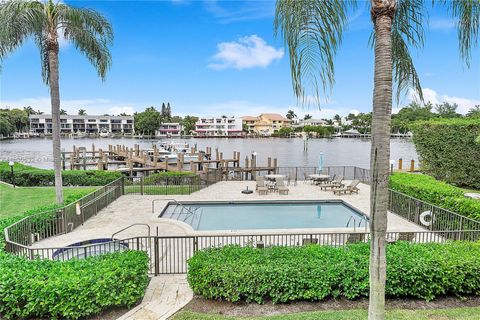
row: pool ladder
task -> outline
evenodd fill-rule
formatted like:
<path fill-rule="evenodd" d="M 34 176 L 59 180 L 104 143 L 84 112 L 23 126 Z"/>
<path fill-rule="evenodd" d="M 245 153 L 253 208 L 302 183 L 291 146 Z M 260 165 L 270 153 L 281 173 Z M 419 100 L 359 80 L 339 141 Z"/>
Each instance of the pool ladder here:
<path fill-rule="evenodd" d="M 134 223 L 116 232 L 111 236 L 112 240 L 114 239 L 114 236 L 132 227 L 137 226 L 146 226 L 148 230 L 148 235 L 150 238 L 151 233 L 151 230 L 150 225 L 142 223 Z"/>
<path fill-rule="evenodd" d="M 348 228 L 350 224 L 351 221 L 353 221 L 353 224 L 354 232 L 356 231 L 356 227 L 357 225 L 356 220 L 354 216 L 350 216 L 349 220 L 347 221 L 346 228 Z M 362 217 L 359 221 L 358 226 L 359 228 L 363 219 L 365 222 L 365 232 L 367 232 L 367 226 L 368 220 L 367 222 L 366 218 Z"/>

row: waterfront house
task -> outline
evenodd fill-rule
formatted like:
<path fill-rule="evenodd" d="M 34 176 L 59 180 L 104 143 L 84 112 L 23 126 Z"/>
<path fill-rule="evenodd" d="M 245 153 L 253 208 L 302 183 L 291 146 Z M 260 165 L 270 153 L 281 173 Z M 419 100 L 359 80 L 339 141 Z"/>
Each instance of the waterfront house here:
<path fill-rule="evenodd" d="M 249 133 L 253 133 L 265 136 L 269 136 L 284 127 L 290 127 L 292 122 L 291 120 L 286 118 L 279 114 L 273 113 L 261 113 L 258 117 L 246 116 L 242 117 L 243 124 L 247 124 Z"/>
<path fill-rule="evenodd" d="M 179 123 L 162 123 L 159 128 L 156 132 L 156 136 L 161 137 L 180 137 L 182 134 L 183 126 Z"/>
<path fill-rule="evenodd" d="M 194 132 L 197 137 L 242 137 L 242 119 L 234 117 L 229 117 L 223 116 L 221 117 L 205 117 L 199 118 L 195 125 L 195 130 Z"/>
<path fill-rule="evenodd" d="M 60 125 L 62 134 L 72 134 L 76 133 L 91 134 L 103 133 L 114 134 L 132 134 L 134 129 L 134 116 L 117 116 L 83 115 L 60 115 Z M 43 134 L 48 135 L 52 133 L 52 116 L 48 114 L 36 115 L 29 115 L 29 122 L 30 132 L 33 134 Z"/>

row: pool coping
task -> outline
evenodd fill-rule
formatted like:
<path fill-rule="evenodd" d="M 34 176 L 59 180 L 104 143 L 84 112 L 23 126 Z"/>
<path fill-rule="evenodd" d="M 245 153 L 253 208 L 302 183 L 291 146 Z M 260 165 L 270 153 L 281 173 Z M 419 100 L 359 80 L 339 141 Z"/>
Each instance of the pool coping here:
<path fill-rule="evenodd" d="M 203 236 L 223 234 L 235 235 L 254 234 L 281 234 L 324 233 L 333 233 L 337 232 L 352 233 L 360 233 L 368 232 L 369 216 L 361 210 L 353 206 L 347 202 L 341 199 L 307 200 L 309 199 L 299 200 L 286 199 L 274 200 L 270 199 L 262 200 L 193 200 L 179 201 L 166 199 L 162 209 L 159 214 L 155 214 L 156 219 L 161 219 L 166 222 L 176 224 L 184 228 L 188 235 L 197 236 Z M 206 230 L 195 230 L 190 224 L 176 219 L 162 218 L 162 217 L 169 205 L 178 204 L 182 205 L 197 204 L 283 204 L 302 204 L 329 203 L 342 204 L 361 216 L 368 222 L 365 227 L 353 227 L 349 228 L 345 227 L 317 228 L 286 228 L 256 229 L 238 229 Z"/>

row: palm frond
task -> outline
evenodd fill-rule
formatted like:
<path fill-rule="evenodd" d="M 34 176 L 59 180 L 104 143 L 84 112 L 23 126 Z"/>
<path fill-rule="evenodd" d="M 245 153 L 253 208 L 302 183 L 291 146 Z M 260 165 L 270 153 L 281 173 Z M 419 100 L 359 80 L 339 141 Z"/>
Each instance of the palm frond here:
<path fill-rule="evenodd" d="M 392 25 L 391 35 L 392 47 L 393 79 L 395 83 L 396 99 L 398 104 L 401 98 L 411 89 L 416 91 L 421 101 L 423 101 L 423 95 L 420 80 L 411 56 L 410 48 L 419 49 L 424 47 L 425 32 L 423 27 L 426 14 L 423 0 L 397 0 L 397 8 Z M 374 32 L 370 38 L 370 43 L 373 48 L 374 45 Z"/>
<path fill-rule="evenodd" d="M 334 76 L 335 72 L 334 59 L 336 53 L 342 40 L 342 35 L 347 22 L 347 11 L 354 1 L 330 0 L 277 0 L 274 25 L 275 35 L 281 33 L 288 50 L 290 61 L 293 90 L 299 102 L 303 104 L 308 101 L 307 94 L 311 91 L 319 104 L 320 87 L 324 94 L 328 95 L 328 90 L 334 83 Z"/>
<path fill-rule="evenodd" d="M 471 59 L 471 52 L 473 48 L 478 46 L 478 39 L 480 28 L 480 0 L 443 0 L 441 1 L 437 1 L 447 6 L 449 14 L 456 19 L 456 23 L 459 45 L 460 56 L 469 68 Z"/>
<path fill-rule="evenodd" d="M 62 4 L 58 4 L 58 29 L 62 30 L 66 39 L 72 41 L 76 48 L 80 50 L 89 60 L 96 69 L 100 77 L 104 80 L 108 69 L 111 65 L 111 56 L 109 48 L 113 41 L 113 33 L 112 28 L 108 20 L 99 13 L 93 10 L 81 8 L 70 7 Z"/>
<path fill-rule="evenodd" d="M 45 20 L 45 14 L 42 3 L 37 1 L 30 1 L 12 0 L 0 3 L 0 63 L 4 59 L 6 55 L 12 52 L 17 48 L 21 46 L 28 37 L 41 35 L 44 28 Z"/>

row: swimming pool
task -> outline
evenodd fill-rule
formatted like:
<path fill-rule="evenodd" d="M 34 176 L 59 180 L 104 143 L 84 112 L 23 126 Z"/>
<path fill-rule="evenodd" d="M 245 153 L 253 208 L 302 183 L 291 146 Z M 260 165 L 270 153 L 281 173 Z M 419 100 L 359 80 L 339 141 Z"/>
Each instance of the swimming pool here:
<path fill-rule="evenodd" d="M 340 200 L 316 201 L 262 202 L 226 202 L 198 203 L 186 202 L 178 203 L 172 202 L 161 212 L 160 217 L 178 220 L 187 223 L 195 230 L 236 230 L 259 229 L 293 229 L 316 228 L 336 228 L 355 227 L 365 228 L 368 218 L 362 213 L 356 210 Z"/>
<path fill-rule="evenodd" d="M 100 238 L 98 239 L 92 239 L 74 243 L 69 245 L 64 248 L 56 250 L 53 254 L 52 258 L 55 260 L 67 260 L 75 258 L 78 259 L 83 259 L 91 256 L 95 256 L 104 254 L 109 253 L 128 250 L 128 244 L 121 241 L 115 241 L 115 239 L 109 238 Z"/>

